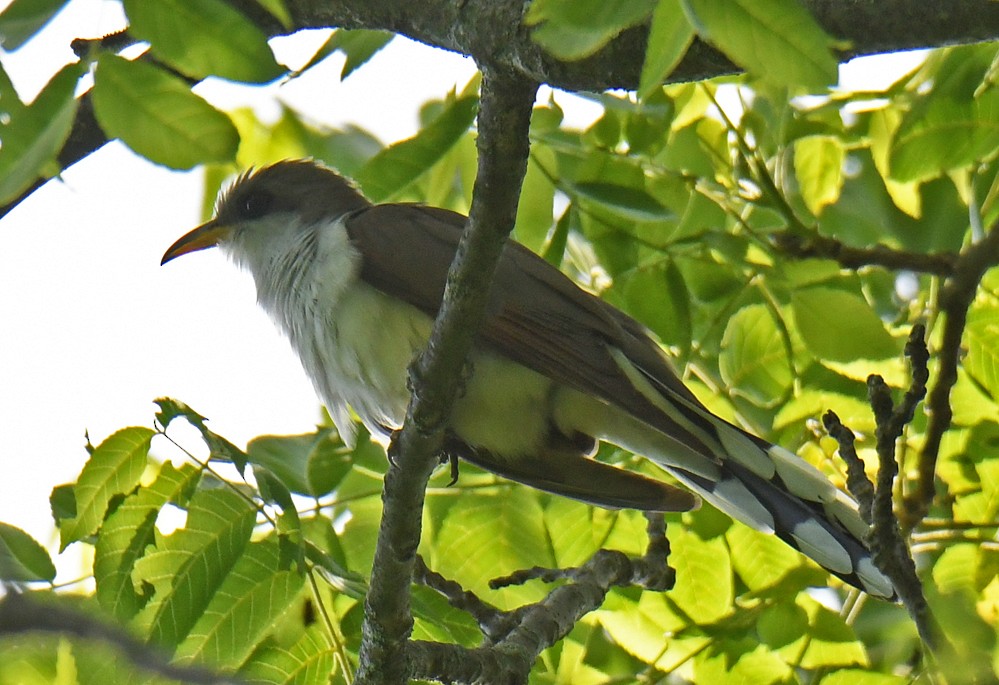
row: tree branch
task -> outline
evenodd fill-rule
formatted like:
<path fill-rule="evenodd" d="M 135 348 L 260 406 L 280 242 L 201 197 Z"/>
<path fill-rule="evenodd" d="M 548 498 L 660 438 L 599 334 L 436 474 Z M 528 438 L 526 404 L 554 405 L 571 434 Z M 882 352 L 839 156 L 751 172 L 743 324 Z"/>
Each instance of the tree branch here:
<path fill-rule="evenodd" d="M 412 627 L 409 592 L 420 535 L 421 514 L 426 485 L 441 447 L 450 406 L 459 389 L 464 364 L 484 314 L 492 275 L 514 222 L 529 150 L 528 131 L 537 86 L 482 64 L 484 77 L 478 124 L 479 165 L 468 222 L 448 278 L 443 302 L 426 351 L 415 361 L 410 370 L 410 383 L 413 394 L 404 426 L 392 448 L 397 457 L 385 480 L 383 495 L 384 506 L 369 591 L 366 598 L 357 683 L 404 683 L 410 675 L 406 647 Z"/>
<path fill-rule="evenodd" d="M 911 529 L 927 514 L 935 494 L 936 465 L 943 435 L 950 426 L 952 411 L 950 404 L 950 392 L 957 380 L 963 333 L 966 326 L 968 311 L 977 292 L 979 284 L 986 271 L 999 263 L 999 224 L 995 224 L 982 240 L 966 249 L 959 255 L 952 277 L 945 282 L 939 297 L 939 308 L 945 317 L 939 352 L 939 367 L 936 380 L 927 398 L 926 407 L 929 418 L 924 445 L 920 454 L 918 483 L 914 491 L 904 499 L 903 525 Z"/>
<path fill-rule="evenodd" d="M 428 44 L 475 57 L 542 83 L 569 90 L 604 90 L 610 88 L 637 89 L 648 33 L 647 24 L 628 29 L 591 57 L 573 62 L 560 62 L 531 41 L 531 29 L 522 23 L 527 4 L 520 0 L 424 0 L 402 4 L 394 0 L 303 0 L 289 3 L 295 29 L 333 26 L 390 30 Z M 803 3 L 820 23 L 833 37 L 848 45 L 838 53 L 844 61 L 859 55 L 995 39 L 999 37 L 999 6 L 989 0 L 952 0 L 946 3 L 928 3 L 918 0 L 807 0 Z M 670 79 L 675 82 L 699 80 L 737 71 L 736 67 L 712 47 L 696 40 Z"/>

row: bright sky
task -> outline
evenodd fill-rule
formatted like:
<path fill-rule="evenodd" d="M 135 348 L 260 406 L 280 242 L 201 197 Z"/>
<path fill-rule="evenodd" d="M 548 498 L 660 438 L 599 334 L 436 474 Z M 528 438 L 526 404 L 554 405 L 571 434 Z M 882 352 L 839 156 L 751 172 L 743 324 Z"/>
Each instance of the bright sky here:
<path fill-rule="evenodd" d="M 52 486 L 75 479 L 85 460 L 84 432 L 97 444 L 121 426 L 153 424 L 154 399 L 166 395 L 185 402 L 210 419 L 211 428 L 240 445 L 257 435 L 312 431 L 319 416 L 318 400 L 286 343 L 255 305 L 252 283 L 211 250 L 159 267 L 164 248 L 200 221 L 201 174 L 176 173 L 140 160 L 119 144 L 110 144 L 37 192 L 0 223 L 0 521 L 21 527 L 55 551 L 57 547 L 47 503 Z M 304 78 L 264 89 L 235 88 L 224 83 L 198 91 L 223 109 L 252 102 L 263 116 L 275 111 L 278 98 L 314 119 L 332 125 L 356 121 L 389 143 L 414 134 L 420 103 L 465 85 L 475 70 L 469 59 L 399 39 L 343 84 L 339 83 L 340 58 L 332 58 Z M 71 38 L 101 35 L 121 27 L 120 4 L 98 0 L 75 0 L 36 40 L 2 60 L 23 99 L 30 99 L 55 71 L 74 57 L 68 46 Z M 299 67 L 327 34 L 273 41 L 278 58 Z M 594 117 L 593 106 L 561 93 L 556 97 L 581 126 Z M 855 62 L 842 70 L 843 79 L 869 78 L 885 71 Z M 78 576 L 79 566 L 68 558 L 58 565 L 62 581 Z M 887 70 L 896 75 L 914 63 L 914 56 L 896 58 Z M 192 448 L 200 444 L 193 434 L 170 430 Z M 877 87 L 892 80 L 882 75 L 877 83 L 865 80 L 862 87 Z M 169 456 L 168 445 L 153 442 L 157 455 Z"/>

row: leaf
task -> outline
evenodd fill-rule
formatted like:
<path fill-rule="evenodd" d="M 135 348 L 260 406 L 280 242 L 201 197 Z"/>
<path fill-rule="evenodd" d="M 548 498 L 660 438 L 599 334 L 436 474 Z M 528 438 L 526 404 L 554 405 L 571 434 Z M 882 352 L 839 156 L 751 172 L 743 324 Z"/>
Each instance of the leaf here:
<path fill-rule="evenodd" d="M 999 91 L 993 89 L 968 103 L 945 98 L 933 99 L 923 106 L 916 106 L 905 115 L 893 138 L 889 154 L 889 166 L 892 179 L 904 182 L 931 178 L 953 169 L 960 168 L 995 155 L 999 144 Z"/>
<path fill-rule="evenodd" d="M 395 36 L 392 32 L 363 29 L 350 30 L 344 29 L 336 29 L 313 57 L 298 73 L 301 74 L 338 51 L 343 53 L 346 59 L 341 72 L 341 81 L 345 79 L 366 63 L 378 52 L 388 45 Z"/>
<path fill-rule="evenodd" d="M 570 192 L 604 207 L 623 218 L 638 221 L 664 221 L 674 218 L 673 213 L 643 189 L 606 182 L 597 181 L 574 183 L 569 188 Z"/>
<path fill-rule="evenodd" d="M 808 136 L 794 140 L 794 167 L 803 200 L 811 213 L 817 217 L 821 215 L 823 208 L 838 201 L 844 181 L 843 168 L 845 157 L 845 151 L 839 139 L 832 136 Z"/>
<path fill-rule="evenodd" d="M 740 309 L 728 320 L 722 340 L 719 358 L 719 369 L 723 380 L 730 391 L 745 398 L 761 407 L 770 407 L 781 401 L 790 389 L 793 377 L 788 347 L 769 310 L 764 304 L 754 304 Z"/>
<path fill-rule="evenodd" d="M 242 554 L 249 540 L 255 520 L 255 510 L 246 500 L 228 489 L 198 491 L 190 502 L 186 526 L 159 541 L 158 548 L 137 561 L 132 580 L 137 585 L 147 583 L 154 587 L 153 598 L 136 618 L 135 625 L 149 635 L 151 641 L 166 648 L 178 644 L 187 637 Z"/>
<path fill-rule="evenodd" d="M 250 462 L 266 467 L 293 492 L 306 496 L 319 497 L 330 492 L 352 466 L 351 451 L 327 429 L 317 433 L 289 436 L 261 436 L 250 441 L 247 445 L 247 456 Z"/>
<path fill-rule="evenodd" d="M 0 14 L 0 47 L 9 52 L 15 51 L 42 29 L 64 6 L 68 4 L 69 0 L 13 0 Z"/>
<path fill-rule="evenodd" d="M 212 459 L 232 461 L 241 474 L 247 462 L 247 457 L 245 453 L 226 439 L 210 430 L 206 424 L 207 419 L 185 404 L 170 398 L 160 398 L 155 401 L 160 410 L 156 415 L 157 420 L 164 429 L 176 418 L 182 417 L 201 433 L 203 439 L 209 448 Z"/>
<path fill-rule="evenodd" d="M 796 0 L 730 0 L 724 3 L 713 0 L 682 0 L 689 19 L 702 37 L 713 44 L 739 66 L 759 77 L 780 85 L 800 85 L 810 89 L 821 89 L 836 82 L 838 77 L 838 63 L 830 48 L 831 40 L 807 10 Z"/>
<path fill-rule="evenodd" d="M 536 252 L 542 249 L 553 224 L 553 207 L 556 188 L 546 171 L 555 165 L 554 156 L 549 149 L 537 145 L 528 160 L 527 169 L 519 201 L 514 234 L 519 242 Z"/>
<path fill-rule="evenodd" d="M 533 40 L 558 59 L 569 61 L 576 60 L 592 55 L 627 28 L 642 22 L 649 16 L 655 5 L 655 0 L 534 0 L 529 6 L 524 21 L 526 25 L 535 27 L 532 33 Z"/>
<path fill-rule="evenodd" d="M 105 52 L 98 59 L 93 96 L 96 117 L 108 136 L 119 138 L 141 156 L 174 169 L 189 169 L 197 165 L 212 162 L 230 162 L 234 160 L 239 141 L 237 132 L 230 119 L 193 93 L 185 82 L 152 65 L 137 61 L 129 61 Z"/>
<path fill-rule="evenodd" d="M 134 36 L 150 43 L 154 55 L 186 75 L 199 80 L 213 76 L 240 82 L 265 83 L 273 80 L 287 71 L 276 62 L 267 41 L 267 36 L 243 14 L 220 0 L 158 0 L 152 3 L 145 0 L 122 0 L 130 23 L 129 30 Z"/>
<path fill-rule="evenodd" d="M 727 615 L 733 610 L 734 586 L 730 557 L 723 538 L 717 537 L 705 540 L 692 532 L 670 528 L 671 553 L 668 561 L 676 570 L 676 584 L 670 594 L 671 598 L 697 624 L 714 623 Z"/>
<path fill-rule="evenodd" d="M 795 322 L 808 348 L 820 359 L 845 362 L 861 359 L 884 359 L 899 355 L 900 347 L 885 329 L 881 321 L 863 298 L 848 292 L 826 287 L 814 287 L 795 291 L 791 299 Z"/>
<path fill-rule="evenodd" d="M 724 534 L 729 547 L 734 570 L 751 591 L 761 591 L 775 586 L 791 572 L 804 567 L 803 556 L 775 536 L 758 532 L 746 526 L 731 526 Z"/>
<path fill-rule="evenodd" d="M 50 175 L 56 171 L 55 159 L 71 130 L 78 103 L 74 96 L 74 90 L 84 68 L 82 64 L 71 64 L 60 70 L 41 91 L 32 104 L 26 107 L 21 104 L 5 71 L 0 76 L 0 106 L 8 119 L 0 128 L 0 204 L 5 204 L 17 197 L 41 177 Z"/>
<path fill-rule="evenodd" d="M 968 354 L 964 362 L 964 370 L 972 376 L 989 394 L 993 400 L 999 399 L 999 312 L 992 306 L 976 306 L 969 313 L 965 333 L 968 350 Z"/>
<path fill-rule="evenodd" d="M 163 464 L 155 481 L 131 495 L 107 518 L 95 545 L 94 572 L 97 599 L 101 606 L 119 619 L 129 619 L 138 612 L 145 600 L 132 585 L 132 571 L 137 560 L 143 556 L 154 539 L 156 519 L 165 505 L 186 499 L 186 492 L 195 485 L 200 473 L 193 465 L 185 465 L 178 469 L 168 462 Z"/>
<path fill-rule="evenodd" d="M 553 561 L 547 542 L 543 524 L 544 516 L 538 502 L 539 494 L 524 487 L 513 487 L 492 495 L 480 494 L 475 497 L 460 498 L 449 510 L 439 530 L 437 547 L 431 551 L 430 566 L 474 592 L 488 591 L 488 581 L 502 573 L 537 565 L 550 565 Z M 537 599 L 536 588 L 518 587 L 507 590 L 511 597 Z"/>
<path fill-rule="evenodd" d="M 373 202 L 383 202 L 398 193 L 415 180 L 444 155 L 468 130 L 474 120 L 478 105 L 478 98 L 474 95 L 465 95 L 449 102 L 441 113 L 428 125 L 424 127 L 413 137 L 395 144 L 381 151 L 359 170 L 355 179 L 365 193 Z"/>
<path fill-rule="evenodd" d="M 686 53 L 695 35 L 693 27 L 683 11 L 682 0 L 659 0 L 653 13 L 645 57 L 640 77 L 638 93 L 642 100 L 647 99 L 673 71 Z"/>
<path fill-rule="evenodd" d="M 119 430 L 99 445 L 87 461 L 74 487 L 77 514 L 75 518 L 60 520 L 61 549 L 65 549 L 70 543 L 81 540 L 97 531 L 100 527 L 113 497 L 130 492 L 138 482 L 147 464 L 148 451 L 154 431 L 143 427 L 132 427 Z"/>
<path fill-rule="evenodd" d="M 15 582 L 51 581 L 55 578 L 56 570 L 47 551 L 27 533 L 17 527 L 0 522 L 0 580 Z"/>
<path fill-rule="evenodd" d="M 623 292 L 628 312 L 654 332 L 665 344 L 687 349 L 691 343 L 692 331 L 691 296 L 682 273 L 673 261 L 643 267 L 615 282 L 615 289 L 619 280 L 623 280 Z"/>
<path fill-rule="evenodd" d="M 293 601 L 305 585 L 302 573 L 281 568 L 279 548 L 275 542 L 263 541 L 248 545 L 217 590 L 191 630 L 179 646 L 173 659 L 180 663 L 200 662 L 214 664 L 225 669 L 238 667 L 272 630 L 280 617 L 294 605 Z"/>
<path fill-rule="evenodd" d="M 308 685 L 312 683 L 340 682 L 331 678 L 336 674 L 335 663 L 335 650 L 331 644 L 324 625 L 318 623 L 308 628 L 294 643 L 287 647 L 276 644 L 266 644 L 252 656 L 239 672 L 240 677 L 247 682 L 271 685 L 278 683 L 293 685 Z"/>

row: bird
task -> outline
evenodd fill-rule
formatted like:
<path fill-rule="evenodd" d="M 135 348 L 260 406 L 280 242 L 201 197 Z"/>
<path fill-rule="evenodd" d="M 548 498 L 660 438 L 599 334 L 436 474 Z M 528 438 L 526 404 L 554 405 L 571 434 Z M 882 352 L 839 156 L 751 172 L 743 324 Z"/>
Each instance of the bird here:
<path fill-rule="evenodd" d="M 681 513 L 698 507 L 701 499 L 757 530 L 776 535 L 849 584 L 879 598 L 894 599 L 893 583 L 876 567 L 863 540 L 868 529 L 854 500 L 803 459 L 712 414 L 681 381 L 664 349 L 649 330 L 627 314 L 577 285 L 572 279 L 518 242 L 506 241 L 489 292 L 487 310 L 467 362 L 462 387 L 447 420 L 445 445 L 449 454 L 511 480 L 600 507 Z M 254 278 L 258 303 L 289 340 L 345 443 L 352 444 L 357 430 L 350 409 L 373 435 L 388 436 L 402 426 L 410 396 L 407 370 L 413 358 L 425 349 L 467 216 L 445 209 L 413 203 L 372 204 L 349 180 L 315 160 L 289 159 L 242 173 L 218 198 L 212 219 L 179 238 L 165 252 L 160 263 L 215 246 Z M 602 440 L 652 460 L 672 475 L 682 487 L 591 458 Z"/>

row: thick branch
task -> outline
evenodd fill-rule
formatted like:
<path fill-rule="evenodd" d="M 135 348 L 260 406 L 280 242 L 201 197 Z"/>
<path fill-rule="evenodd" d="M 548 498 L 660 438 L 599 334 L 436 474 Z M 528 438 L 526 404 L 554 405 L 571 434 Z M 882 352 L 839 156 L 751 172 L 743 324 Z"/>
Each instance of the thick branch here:
<path fill-rule="evenodd" d="M 387 475 L 383 493 L 384 508 L 366 605 L 357 683 L 405 683 L 410 673 L 405 648 L 412 628 L 409 592 L 421 532 L 420 527 L 425 488 L 444 438 L 443 428 L 460 385 L 462 370 L 484 312 L 491 278 L 508 235 L 513 226 L 528 154 L 528 131 L 536 86 L 485 67 L 478 127 L 479 164 L 469 221 L 449 276 L 442 306 L 425 353 L 415 361 L 411 371 L 412 398 L 404 427 L 393 447 L 398 459 Z"/>
<path fill-rule="evenodd" d="M 522 18 L 528 4 L 520 0 L 425 0 L 403 3 L 393 0 L 302 0 L 290 3 L 296 29 L 335 26 L 391 30 L 428 44 L 469 55 L 543 83 L 570 90 L 636 89 L 647 39 L 647 27 L 641 26 L 625 31 L 592 57 L 572 63 L 559 62 L 533 43 Z M 930 3 L 919 0 L 808 0 L 804 3 L 828 32 L 848 46 L 840 53 L 843 60 L 859 55 L 979 41 L 999 38 L 999 5 L 989 0 L 954 0 L 944 3 Z M 671 78 L 676 81 L 698 80 L 736 71 L 732 64 L 711 47 L 696 41 Z"/>

